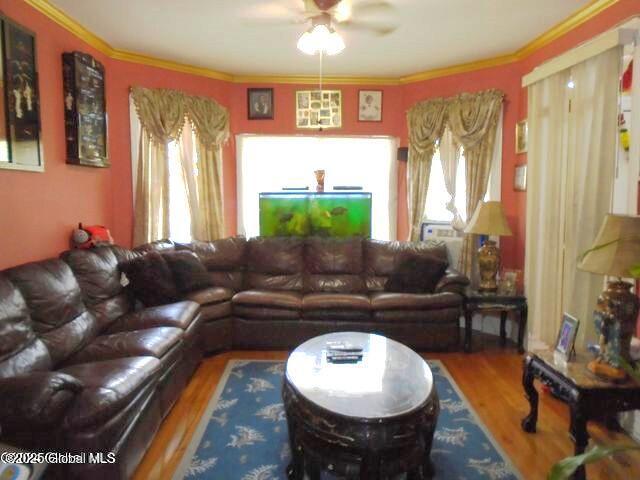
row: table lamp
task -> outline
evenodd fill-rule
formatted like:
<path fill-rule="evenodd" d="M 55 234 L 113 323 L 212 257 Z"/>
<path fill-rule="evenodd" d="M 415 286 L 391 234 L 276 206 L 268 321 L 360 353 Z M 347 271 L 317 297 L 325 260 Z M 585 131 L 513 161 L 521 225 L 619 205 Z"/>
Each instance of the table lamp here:
<path fill-rule="evenodd" d="M 467 233 L 491 236 L 511 236 L 512 232 L 508 224 L 501 202 L 495 201 L 481 202 L 476 209 L 472 217 L 464 231 Z M 500 251 L 495 242 L 487 238 L 478 251 L 478 259 L 480 278 L 479 291 L 484 292 L 493 292 L 497 291 L 497 287 L 496 276 L 501 264 Z"/>
<path fill-rule="evenodd" d="M 598 375 L 613 380 L 623 380 L 627 375 L 621 367 L 620 357 L 631 364 L 630 351 L 631 339 L 636 328 L 636 323 L 639 307 L 639 299 L 632 290 L 634 284 L 622 280 L 633 276 L 631 268 L 637 268 L 640 263 L 640 217 L 607 214 L 593 245 L 586 253 L 579 263 L 578 268 L 587 272 L 619 278 L 609 281 L 607 287 L 599 297 L 594 314 L 595 329 L 599 336 L 600 349 L 596 359 L 588 364 L 588 369 Z"/>

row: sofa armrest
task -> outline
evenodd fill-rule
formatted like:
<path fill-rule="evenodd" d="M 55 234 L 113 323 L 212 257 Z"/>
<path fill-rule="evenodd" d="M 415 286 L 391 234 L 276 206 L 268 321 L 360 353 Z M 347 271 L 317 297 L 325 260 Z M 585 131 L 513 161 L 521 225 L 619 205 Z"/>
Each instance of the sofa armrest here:
<path fill-rule="evenodd" d="M 77 394 L 83 389 L 83 384 L 75 378 L 67 374 L 54 372 L 34 372 L 25 375 L 0 379 L 0 423 L 4 430 L 23 430 L 31 428 L 41 428 L 53 425 L 59 422 Z"/>
<path fill-rule="evenodd" d="M 470 280 L 464 275 L 452 268 L 447 268 L 445 273 L 436 286 L 434 293 L 442 293 L 447 292 L 456 293 L 464 296 L 468 286 L 470 285 Z"/>

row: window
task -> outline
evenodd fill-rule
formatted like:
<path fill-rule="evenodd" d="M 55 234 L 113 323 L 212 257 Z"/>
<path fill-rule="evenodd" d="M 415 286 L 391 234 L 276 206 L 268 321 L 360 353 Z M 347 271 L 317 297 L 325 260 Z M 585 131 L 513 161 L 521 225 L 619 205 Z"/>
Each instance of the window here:
<path fill-rule="evenodd" d="M 335 185 L 361 186 L 364 191 L 372 192 L 372 238 L 387 240 L 396 238 L 396 160 L 397 140 L 389 137 L 332 137 L 239 135 L 238 140 L 238 231 L 248 236 L 259 235 L 259 210 L 258 193 L 263 192 L 278 192 L 284 187 L 300 187 L 309 186 L 312 191 L 315 187 L 314 170 L 325 169 L 325 191 L 331 191 Z"/>
<path fill-rule="evenodd" d="M 425 214 L 427 221 L 434 222 L 445 222 L 450 223 L 453 219 L 453 213 L 446 208 L 451 198 L 446 188 L 442 164 L 440 158 L 439 151 L 436 151 L 432 163 L 426 203 Z M 460 156 L 456 176 L 456 194 L 455 205 L 463 221 L 467 220 L 466 209 L 466 183 L 465 179 L 466 171 L 466 164 L 463 151 Z"/>

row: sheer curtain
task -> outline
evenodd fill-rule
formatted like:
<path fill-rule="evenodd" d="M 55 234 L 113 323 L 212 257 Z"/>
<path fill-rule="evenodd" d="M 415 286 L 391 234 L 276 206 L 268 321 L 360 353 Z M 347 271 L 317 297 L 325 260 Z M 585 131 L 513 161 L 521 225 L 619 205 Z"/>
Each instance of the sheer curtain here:
<path fill-rule="evenodd" d="M 594 339 L 594 326 L 591 319 L 598 295 L 603 291 L 604 277 L 577 270 L 578 256 L 590 247 L 598 232 L 605 214 L 611 211 L 618 132 L 618 99 L 622 52 L 622 47 L 617 47 L 573 67 L 571 73 L 575 86 L 572 97 L 568 137 L 567 164 L 567 190 L 565 240 L 565 268 L 563 310 L 581 320 L 584 327 L 579 331 L 578 344 L 584 344 L 585 339 Z"/>
<path fill-rule="evenodd" d="M 617 128 L 618 89 L 621 57 L 621 49 L 614 48 L 564 71 L 533 84 L 529 90 L 529 131 L 526 256 L 525 261 L 525 282 L 531 315 L 530 332 L 533 339 L 552 345 L 555 341 L 563 312 L 569 313 L 582 321 L 577 346 L 582 347 L 586 339 L 592 336 L 592 311 L 603 286 L 603 277 L 578 271 L 576 267 L 578 256 L 588 248 L 595 237 L 604 215 L 610 211 L 615 163 Z M 571 78 L 575 88 L 567 87 Z"/>
<path fill-rule="evenodd" d="M 529 89 L 528 123 L 527 202 L 526 216 L 525 283 L 529 312 L 529 328 L 531 336 L 551 345 L 555 338 L 562 313 L 562 295 L 564 227 L 563 221 L 564 201 L 566 130 L 568 118 L 569 92 L 567 86 L 570 76 L 569 71 L 564 71 L 533 84 Z"/>

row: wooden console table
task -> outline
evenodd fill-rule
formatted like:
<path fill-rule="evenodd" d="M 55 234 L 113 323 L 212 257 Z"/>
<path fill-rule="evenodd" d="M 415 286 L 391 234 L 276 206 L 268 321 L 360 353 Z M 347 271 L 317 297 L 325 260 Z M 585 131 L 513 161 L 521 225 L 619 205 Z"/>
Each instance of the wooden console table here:
<path fill-rule="evenodd" d="M 640 384 L 632 380 L 619 384 L 614 384 L 598 378 L 585 367 L 592 358 L 586 355 L 579 356 L 573 361 L 567 363 L 548 349 L 527 354 L 524 360 L 523 371 L 523 386 L 530 405 L 530 413 L 522 420 L 521 427 L 525 431 L 533 434 L 536 430 L 538 411 L 538 394 L 533 381 L 537 379 L 549 386 L 557 397 L 569 405 L 570 411 L 570 435 L 575 445 L 575 455 L 583 453 L 588 444 L 587 422 L 591 419 L 602 418 L 604 412 L 611 415 L 623 411 L 640 409 Z M 585 468 L 581 467 L 575 473 L 573 479 L 586 480 Z"/>
<path fill-rule="evenodd" d="M 504 347 L 506 343 L 506 321 L 510 312 L 516 312 L 518 325 L 518 353 L 524 353 L 524 335 L 526 328 L 528 309 L 526 297 L 522 295 L 504 295 L 496 293 L 488 293 L 480 292 L 470 289 L 466 293 L 464 308 L 465 320 L 465 335 L 464 346 L 465 352 L 470 352 L 472 347 L 472 318 L 475 313 L 500 312 L 500 331 L 501 343 Z"/>

